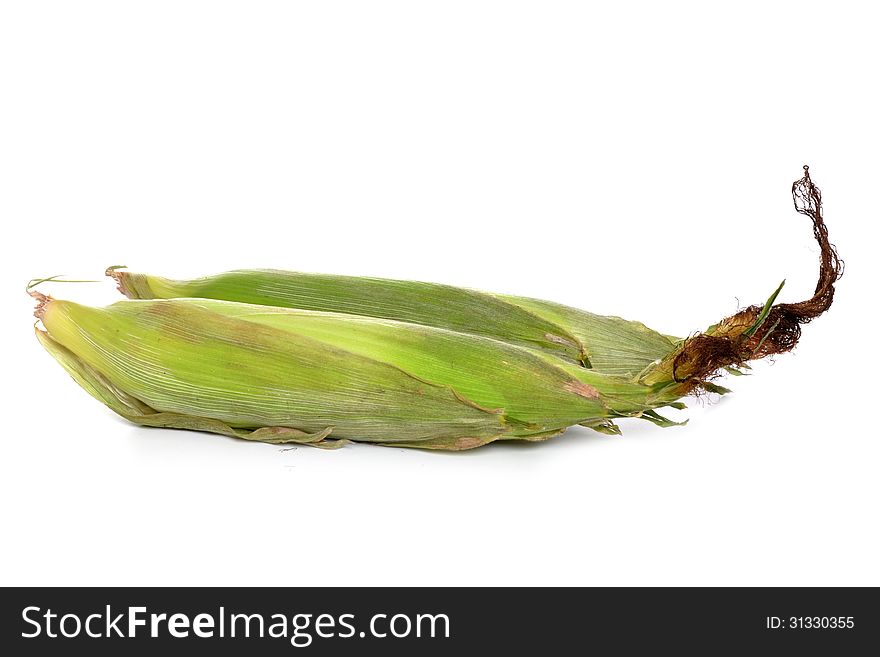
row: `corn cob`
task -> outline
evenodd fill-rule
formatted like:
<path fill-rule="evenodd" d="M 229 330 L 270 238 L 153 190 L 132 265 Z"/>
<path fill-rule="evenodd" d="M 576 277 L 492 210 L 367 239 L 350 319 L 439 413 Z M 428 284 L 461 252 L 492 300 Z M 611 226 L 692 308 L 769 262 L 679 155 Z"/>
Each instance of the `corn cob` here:
<path fill-rule="evenodd" d="M 811 217 L 821 253 L 820 278 L 813 298 L 796 304 L 774 304 L 781 286 L 763 306 L 752 306 L 682 341 L 666 337 L 632 321 L 601 317 L 548 302 L 427 284 L 269 272 L 237 272 L 187 283 L 111 270 L 123 292 L 138 299 L 122 301 L 102 309 L 52 299 L 36 292 L 39 341 L 88 392 L 125 418 L 142 425 L 195 429 L 266 442 L 294 442 L 332 448 L 347 440 L 436 449 L 467 449 L 498 440 L 544 440 L 577 423 L 607 433 L 618 433 L 613 418 L 640 417 L 665 427 L 671 423 L 654 410 L 665 406 L 682 407 L 678 399 L 698 389 L 725 391 L 710 381 L 719 370 L 745 366 L 748 360 L 791 350 L 800 335 L 800 326 L 827 310 L 843 267 L 828 239 L 821 213 L 821 196 L 806 173 L 792 188 L 796 210 Z"/>
<path fill-rule="evenodd" d="M 94 396 L 131 421 L 146 425 L 197 429 L 268 442 L 299 442 L 334 447 L 342 439 L 427 448 L 464 449 L 501 439 L 541 440 L 580 422 L 608 432 L 611 418 L 642 413 L 679 396 L 573 366 L 522 348 L 486 338 L 424 326 L 370 318 L 197 299 L 122 301 L 102 309 L 44 297 L 37 312 L 45 329 L 36 332 L 43 345 Z"/>

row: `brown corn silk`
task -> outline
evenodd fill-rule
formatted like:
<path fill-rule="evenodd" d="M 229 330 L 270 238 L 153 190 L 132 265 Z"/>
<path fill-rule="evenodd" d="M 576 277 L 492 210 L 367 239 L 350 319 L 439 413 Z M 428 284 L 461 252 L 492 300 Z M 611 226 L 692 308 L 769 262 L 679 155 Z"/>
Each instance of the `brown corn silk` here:
<path fill-rule="evenodd" d="M 660 380 L 664 377 L 695 387 L 705 387 L 708 380 L 726 368 L 743 366 L 750 361 L 789 352 L 797 345 L 801 335 L 801 325 L 808 323 L 828 310 L 833 302 L 836 281 L 842 276 L 844 265 L 834 245 L 830 243 L 823 215 L 821 192 L 811 179 L 808 166 L 804 165 L 804 176 L 792 184 L 792 196 L 796 211 L 812 220 L 814 236 L 820 248 L 819 276 L 813 297 L 800 302 L 772 304 L 779 289 L 764 306 L 752 305 L 721 321 L 706 331 L 695 335 L 684 341 L 681 347 L 656 368 L 647 380 Z"/>

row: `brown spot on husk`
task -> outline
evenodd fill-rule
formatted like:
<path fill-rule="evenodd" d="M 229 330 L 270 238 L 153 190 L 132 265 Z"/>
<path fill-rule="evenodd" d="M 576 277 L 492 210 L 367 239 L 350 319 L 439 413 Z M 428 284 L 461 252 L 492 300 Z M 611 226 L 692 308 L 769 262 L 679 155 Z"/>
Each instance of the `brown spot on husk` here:
<path fill-rule="evenodd" d="M 589 399 L 599 399 L 599 392 L 595 387 L 578 381 L 569 381 L 564 386 L 565 389 L 570 392 Z"/>
<path fill-rule="evenodd" d="M 762 310 L 762 306 L 751 306 L 723 320 L 708 332 L 695 335 L 687 340 L 672 360 L 672 376 L 675 381 L 697 387 L 726 367 L 741 366 L 748 361 L 787 352 L 793 349 L 801 336 L 801 325 L 808 323 L 826 311 L 833 304 L 834 284 L 842 275 L 844 266 L 829 238 L 822 214 L 821 192 L 811 180 L 808 166 L 804 166 L 804 176 L 792 184 L 792 195 L 796 211 L 811 218 L 815 238 L 820 248 L 820 263 L 819 276 L 814 295 L 809 299 L 796 303 L 773 305 L 761 325 L 754 328 Z"/>

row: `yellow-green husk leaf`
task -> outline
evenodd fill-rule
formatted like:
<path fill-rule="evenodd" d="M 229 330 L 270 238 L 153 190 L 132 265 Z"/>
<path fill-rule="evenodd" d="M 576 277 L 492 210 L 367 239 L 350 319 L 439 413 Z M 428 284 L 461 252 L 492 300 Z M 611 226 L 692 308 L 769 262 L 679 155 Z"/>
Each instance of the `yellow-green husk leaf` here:
<path fill-rule="evenodd" d="M 103 309 L 52 299 L 40 309 L 45 331 L 37 331 L 42 343 L 87 391 L 127 419 L 145 425 L 196 429 L 256 440 L 330 445 L 339 439 L 439 449 L 466 449 L 497 440 L 543 440 L 577 423 L 608 431 L 612 417 L 640 416 L 644 411 L 674 400 L 670 395 L 657 395 L 654 388 L 571 364 L 537 349 L 529 349 L 480 336 L 391 320 L 200 299 L 122 301 Z"/>

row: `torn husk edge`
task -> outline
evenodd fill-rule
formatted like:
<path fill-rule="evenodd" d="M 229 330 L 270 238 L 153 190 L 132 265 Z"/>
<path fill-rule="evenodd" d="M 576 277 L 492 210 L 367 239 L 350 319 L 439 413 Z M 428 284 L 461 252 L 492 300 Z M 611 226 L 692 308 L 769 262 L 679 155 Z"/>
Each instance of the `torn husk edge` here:
<path fill-rule="evenodd" d="M 152 291 L 151 291 L 144 275 L 127 272 L 119 272 L 118 269 L 126 269 L 125 265 L 114 265 L 106 269 L 105 275 L 112 278 L 116 283 L 118 291 L 128 298 L 137 299 L 151 299 L 155 297 Z"/>
<path fill-rule="evenodd" d="M 818 280 L 813 297 L 797 303 L 773 304 L 783 285 L 780 285 L 763 306 L 754 305 L 724 319 L 706 331 L 687 338 L 678 349 L 660 363 L 642 379 L 648 383 L 671 379 L 692 389 L 711 389 L 710 380 L 726 368 L 744 367 L 748 361 L 788 352 L 796 346 L 801 334 L 801 325 L 808 323 L 826 311 L 833 304 L 834 284 L 842 275 L 844 266 L 828 236 L 822 213 L 821 193 L 809 176 L 809 167 L 805 164 L 803 177 L 792 184 L 792 196 L 796 211 L 812 219 L 814 236 L 820 247 L 820 266 Z"/>

